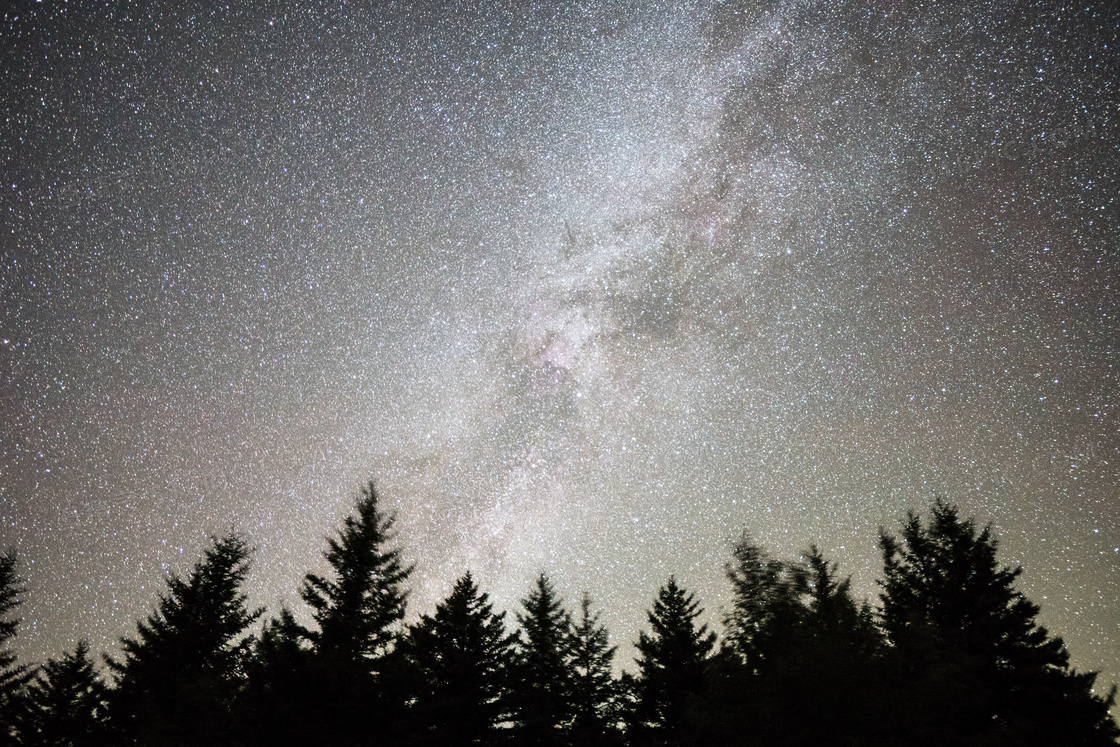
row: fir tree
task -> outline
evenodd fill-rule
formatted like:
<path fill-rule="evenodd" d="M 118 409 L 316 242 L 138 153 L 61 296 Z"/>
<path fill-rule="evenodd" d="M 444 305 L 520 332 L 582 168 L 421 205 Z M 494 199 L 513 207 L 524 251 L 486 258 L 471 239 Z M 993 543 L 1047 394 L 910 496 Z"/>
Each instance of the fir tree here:
<path fill-rule="evenodd" d="M 516 644 L 513 702 L 516 713 L 514 721 L 515 739 L 520 745 L 564 745 L 567 728 L 570 724 L 572 675 L 570 667 L 571 619 L 545 574 L 541 573 L 528 597 L 522 601 L 524 612 L 518 614 L 521 635 Z"/>
<path fill-rule="evenodd" d="M 705 683 L 705 669 L 716 640 L 715 633 L 709 632 L 706 623 L 697 627 L 695 621 L 703 612 L 693 594 L 686 593 L 671 576 L 668 583 L 660 589 L 652 610 L 648 612 L 651 633 L 641 631 L 636 646 L 638 650 L 637 705 L 632 725 L 633 741 L 640 744 L 650 743 L 683 744 L 691 740 L 686 722 L 686 710 L 691 697 L 701 692 Z"/>
<path fill-rule="evenodd" d="M 469 572 L 457 581 L 450 596 L 437 606 L 433 616 L 424 615 L 411 632 L 407 652 L 421 679 L 415 701 L 418 745 L 486 745 L 498 743 L 510 718 L 508 703 L 508 676 L 516 636 L 505 634 L 503 613 L 495 614 L 487 594 L 481 593 Z"/>
<path fill-rule="evenodd" d="M 307 640 L 306 631 L 295 619 L 291 611 L 284 606 L 278 616 L 266 622 L 254 646 L 248 669 L 248 682 L 242 704 L 242 713 L 254 737 L 253 742 L 261 746 L 287 743 L 310 744 L 320 740 L 327 729 L 318 719 L 321 715 L 320 710 L 313 707 L 320 698 L 314 676 L 317 672 Z"/>
<path fill-rule="evenodd" d="M 578 745 L 614 744 L 619 740 L 618 725 L 619 718 L 618 685 L 611 670 L 617 647 L 610 645 L 608 632 L 599 622 L 599 613 L 591 614 L 591 597 L 585 592 L 581 600 L 581 615 L 572 632 L 572 681 L 571 686 L 573 714 L 571 742 Z"/>
<path fill-rule="evenodd" d="M 73 652 L 66 654 L 59 660 L 51 659 L 39 670 L 27 689 L 18 717 L 19 744 L 28 747 L 88 747 L 111 744 L 106 727 L 107 687 L 99 676 L 90 658 L 88 645 L 82 640 Z"/>
<path fill-rule="evenodd" d="M 111 693 L 110 716 L 121 742 L 148 745 L 229 744 L 234 742 L 235 722 L 232 706 L 245 680 L 245 668 L 252 641 L 245 633 L 263 612 L 245 608 L 246 596 L 241 590 L 249 570 L 249 548 L 240 536 L 233 534 L 215 539 L 186 579 L 173 574 L 167 580 L 168 592 L 162 596 L 156 610 L 137 626 L 137 638 L 122 638 L 123 660 L 105 659 L 117 678 L 115 690 Z"/>
<path fill-rule="evenodd" d="M 764 658 L 765 638 L 776 630 L 794 624 L 801 611 L 800 598 L 807 590 L 806 577 L 803 571 L 771 558 L 753 542 L 745 530 L 732 547 L 733 560 L 725 566 L 726 577 L 731 581 L 733 594 L 732 609 L 725 617 L 726 641 L 724 645 L 736 654 L 752 669 L 756 669 Z"/>
<path fill-rule="evenodd" d="M 850 579 L 838 579 L 836 565 L 827 561 L 815 545 L 805 555 L 805 565 L 794 569 L 807 590 L 796 603 L 791 600 L 764 627 L 760 661 L 752 681 L 744 690 L 737 732 L 756 733 L 761 743 L 779 742 L 787 745 L 808 747 L 822 744 L 845 745 L 872 745 L 879 713 L 873 701 L 881 640 L 868 607 L 856 605 L 850 594 Z"/>
<path fill-rule="evenodd" d="M 13 716 L 17 710 L 16 700 L 23 687 L 34 673 L 27 665 L 17 664 L 17 657 L 12 647 L 20 622 L 15 612 L 21 603 L 21 596 L 26 590 L 17 572 L 17 557 L 13 551 L 0 555 L 0 745 L 12 744 Z"/>
<path fill-rule="evenodd" d="M 989 525 L 979 530 L 971 519 L 960 519 L 957 508 L 937 499 L 927 526 L 912 512 L 902 527 L 902 541 L 882 531 L 880 541 L 884 562 L 881 620 L 898 660 L 899 692 L 908 705 L 919 702 L 921 709 L 896 708 L 905 717 L 899 725 L 913 744 L 931 743 L 925 735 L 935 729 L 940 742 L 1031 745 L 1054 744 L 1113 745 L 1120 733 L 1108 713 L 1115 691 L 1105 698 L 1091 694 L 1095 674 L 1076 673 L 1069 668 L 1069 656 L 1061 639 L 1052 636 L 1035 621 L 1040 608 L 1013 588 L 1022 568 L 1000 567 L 996 557 L 998 545 Z"/>
<path fill-rule="evenodd" d="M 316 649 L 335 658 L 365 663 L 371 671 L 375 670 L 377 661 L 391 650 L 402 632 L 401 624 L 406 610 L 408 594 L 403 585 L 414 568 L 403 564 L 399 550 L 388 547 L 393 539 L 394 516 L 384 514 L 379 508 L 374 484 L 371 480 L 361 491 L 355 505 L 355 513 L 345 519 L 338 538 L 328 538 L 328 549 L 323 555 L 334 573 L 330 579 L 310 572 L 306 577 L 302 597 L 311 608 L 319 630 L 309 633 Z"/>
<path fill-rule="evenodd" d="M 319 628 L 304 633 L 312 645 L 310 665 L 303 679 L 287 683 L 294 689 L 284 697 L 300 699 L 321 739 L 337 744 L 365 744 L 373 727 L 387 736 L 387 726 L 400 723 L 404 700 L 401 691 L 383 680 L 401 638 L 408 597 L 404 584 L 413 569 L 403 563 L 400 551 L 393 547 L 395 517 L 382 512 L 372 480 L 360 492 L 351 515 L 346 517 L 337 537 L 329 538 L 324 557 L 333 572 L 328 576 L 307 573 L 301 594 Z"/>

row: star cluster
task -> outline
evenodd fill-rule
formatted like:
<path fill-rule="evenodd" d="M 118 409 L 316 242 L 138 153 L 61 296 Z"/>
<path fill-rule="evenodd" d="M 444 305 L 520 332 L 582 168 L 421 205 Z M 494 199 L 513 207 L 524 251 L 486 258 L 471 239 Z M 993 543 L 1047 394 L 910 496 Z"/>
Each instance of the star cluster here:
<path fill-rule="evenodd" d="M 1118 17 L 1100 7 L 1036 3 L 788 2 L 764 3 L 324 3 L 236 5 L 17 3 L 0 26 L 0 542 L 19 551 L 30 586 L 18 651 L 40 661 L 85 637 L 107 652 L 153 605 L 167 571 L 187 569 L 210 534 L 239 528 L 257 548 L 251 595 L 275 612 L 295 594 L 366 476 L 398 514 L 401 546 L 416 563 L 412 613 L 429 611 L 468 566 L 501 607 L 512 609 L 544 569 L 570 601 L 587 588 L 626 654 L 657 588 L 673 572 L 717 617 L 729 594 L 721 572 L 731 542 L 745 527 L 776 556 L 793 559 L 814 542 L 874 601 L 878 530 L 941 495 L 998 531 L 1004 561 L 1024 565 L 1020 588 L 1043 606 L 1042 621 L 1068 641 L 1075 665 L 1120 681 L 1120 436 L 1115 349 L 1120 336 Z"/>

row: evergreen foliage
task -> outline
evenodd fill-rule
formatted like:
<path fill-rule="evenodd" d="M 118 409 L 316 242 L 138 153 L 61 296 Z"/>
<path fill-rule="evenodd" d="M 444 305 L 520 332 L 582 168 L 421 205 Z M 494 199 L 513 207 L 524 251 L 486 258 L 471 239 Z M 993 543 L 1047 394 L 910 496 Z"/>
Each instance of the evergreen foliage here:
<path fill-rule="evenodd" d="M 21 596 L 26 590 L 17 572 L 18 560 L 13 550 L 0 555 L 0 746 L 13 743 L 14 715 L 17 707 L 16 699 L 22 688 L 34 673 L 27 665 L 17 663 L 17 657 L 12 645 L 21 620 L 15 613 L 21 602 Z"/>
<path fill-rule="evenodd" d="M 285 678 L 280 671 L 272 683 L 274 701 L 298 701 L 316 726 L 318 738 L 338 745 L 365 744 L 372 729 L 379 729 L 385 737 L 387 725 L 399 724 L 405 703 L 401 691 L 382 682 L 386 670 L 391 667 L 401 637 L 408 596 L 404 585 L 413 568 L 404 564 L 399 550 L 393 547 L 395 517 L 381 511 L 373 480 L 359 491 L 353 510 L 344 520 L 337 537 L 328 538 L 324 557 L 333 572 L 329 576 L 307 573 L 301 595 L 310 608 L 318 629 L 302 632 L 311 644 L 309 661 L 295 650 L 297 627 L 290 615 L 270 630 L 275 644 L 283 644 L 281 650 L 269 653 L 281 654 L 304 665 L 300 679 Z"/>
<path fill-rule="evenodd" d="M 979 530 L 972 519 L 960 519 L 957 508 L 938 499 L 932 507 L 928 525 L 912 512 L 902 526 L 901 541 L 882 530 L 880 542 L 884 563 L 881 620 L 884 631 L 895 648 L 898 679 L 907 704 L 892 711 L 903 719 L 898 729 L 912 737 L 907 744 L 930 744 L 934 733 L 940 743 L 978 741 L 999 745 L 1114 744 L 1120 733 L 1108 712 L 1114 700 L 1115 689 L 1105 698 L 1090 693 L 1096 674 L 1072 672 L 1064 644 L 1035 621 L 1040 608 L 1013 588 L 1022 568 L 1001 567 L 996 558 L 998 544 L 989 525 Z"/>
<path fill-rule="evenodd" d="M 670 576 L 668 583 L 660 589 L 653 607 L 647 614 L 651 632 L 641 631 L 636 646 L 638 650 L 637 704 L 632 721 L 632 741 L 641 744 L 685 744 L 691 741 L 686 715 L 689 699 L 702 691 L 705 683 L 705 670 L 716 641 L 716 634 L 709 631 L 706 624 L 696 626 L 696 619 L 704 613 L 695 597 L 679 586 L 674 576 Z"/>
<path fill-rule="evenodd" d="M 106 724 L 108 688 L 99 676 L 89 655 L 89 646 L 81 640 L 73 652 L 65 654 L 60 660 L 51 659 L 39 669 L 27 689 L 17 714 L 18 743 L 26 747 L 91 747 L 111 744 Z"/>
<path fill-rule="evenodd" d="M 481 592 L 469 571 L 456 582 L 450 596 L 438 605 L 433 616 L 424 615 L 411 631 L 407 652 L 420 677 L 415 700 L 416 731 L 419 745 L 487 745 L 499 743 L 507 732 L 511 715 L 509 710 L 510 668 L 517 635 L 504 632 L 504 613 L 494 613 L 488 594 Z"/>
<path fill-rule="evenodd" d="M 264 746 L 287 743 L 310 744 L 323 737 L 322 707 L 315 707 L 320 701 L 314 676 L 317 672 L 307 640 L 306 631 L 295 619 L 291 611 L 284 606 L 279 615 L 266 622 L 255 643 L 248 667 L 248 683 L 241 705 L 241 712 L 251 732 L 250 742 Z"/>
<path fill-rule="evenodd" d="M 570 615 L 564 608 L 546 574 L 541 573 L 528 597 L 521 602 L 525 611 L 517 615 L 521 634 L 516 643 L 513 673 L 515 680 L 512 701 L 514 712 L 514 737 L 520 745 L 564 745 L 572 714 L 572 624 Z"/>
<path fill-rule="evenodd" d="M 786 625 L 792 624 L 799 612 L 799 597 L 808 590 L 806 575 L 802 570 L 771 558 L 754 542 L 745 530 L 732 547 L 733 560 L 725 566 L 725 572 L 732 585 L 733 598 L 732 609 L 725 617 L 726 640 L 724 645 L 736 654 L 751 668 L 758 668 L 764 655 L 766 637 Z"/>
<path fill-rule="evenodd" d="M 861 747 L 963 745 L 970 747 L 1118 747 L 1120 730 L 1110 715 L 1116 693 L 1095 694 L 1096 674 L 1073 671 L 1064 643 L 1036 622 L 1039 608 L 1014 588 L 1022 571 L 999 565 L 996 537 L 939 499 L 925 521 L 911 512 L 897 537 L 879 532 L 884 565 L 878 611 L 852 599 L 851 582 L 813 545 L 797 564 L 773 559 L 744 532 L 734 545 L 726 572 L 732 591 L 722 647 L 702 622 L 701 603 L 672 577 L 658 592 L 637 642 L 637 672 L 613 676 L 615 648 L 585 592 L 574 621 L 543 572 L 522 602 L 513 635 L 468 571 L 433 613 L 404 628 L 409 568 L 390 544 L 393 520 L 381 512 L 370 483 L 324 555 L 333 572 L 327 576 L 308 574 L 300 590 L 316 627 L 310 631 L 285 607 L 254 636 L 249 631 L 263 613 L 247 609 L 243 587 L 249 568 L 249 549 L 237 534 L 214 538 L 188 576 L 171 575 L 154 611 L 138 623 L 135 637 L 122 639 L 122 658 L 105 658 L 115 681 L 102 682 L 84 644 L 39 668 L 18 663 L 11 645 L 20 622 L 15 614 L 24 591 L 14 554 L 0 555 L 0 745 L 275 745 L 279 744 L 510 745 L 761 745 Z"/>
<path fill-rule="evenodd" d="M 868 669 L 876 660 L 879 637 L 868 609 L 857 607 L 850 597 L 850 581 L 837 579 L 835 565 L 828 562 L 814 545 L 805 555 L 804 565 L 774 561 L 744 533 L 733 548 L 733 563 L 726 568 L 734 590 L 732 611 L 725 616 L 728 640 L 710 666 L 706 695 L 691 711 L 703 742 L 730 745 L 766 745 L 869 744 L 860 719 L 867 711 L 863 703 L 873 678 Z"/>
<path fill-rule="evenodd" d="M 301 595 L 310 608 L 319 629 L 309 634 L 317 650 L 338 659 L 365 663 L 371 671 L 376 669 L 376 662 L 392 650 L 402 632 L 401 625 L 406 610 L 408 594 L 403 585 L 414 568 L 404 565 L 399 550 L 388 546 L 393 539 L 394 516 L 383 513 L 379 508 L 374 484 L 372 480 L 361 491 L 355 505 L 355 513 L 346 517 L 337 538 L 328 538 L 328 549 L 323 555 L 333 571 L 332 579 L 309 572 Z"/>
<path fill-rule="evenodd" d="M 573 717 L 570 736 L 573 745 L 596 745 L 615 744 L 620 741 L 619 723 L 620 719 L 619 684 L 613 676 L 613 660 L 618 647 L 609 644 L 609 633 L 599 622 L 600 614 L 591 612 L 592 599 L 585 591 L 581 599 L 579 620 L 573 627 L 571 645 L 571 698 Z"/>
<path fill-rule="evenodd" d="M 122 639 L 123 660 L 105 659 L 117 678 L 111 701 L 112 726 L 118 731 L 119 743 L 154 745 L 232 744 L 236 742 L 233 706 L 245 682 L 247 660 L 252 642 L 246 631 L 263 613 L 245 608 L 246 596 L 240 589 L 249 571 L 249 548 L 240 536 L 232 534 L 214 540 L 186 579 L 174 574 L 167 579 L 168 592 L 160 598 L 157 609 L 137 626 L 137 637 Z"/>

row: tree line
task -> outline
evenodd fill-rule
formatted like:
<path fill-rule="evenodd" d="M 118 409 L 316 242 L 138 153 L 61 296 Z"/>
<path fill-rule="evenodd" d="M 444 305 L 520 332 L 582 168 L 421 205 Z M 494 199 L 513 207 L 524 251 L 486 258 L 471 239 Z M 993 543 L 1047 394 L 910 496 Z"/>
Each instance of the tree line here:
<path fill-rule="evenodd" d="M 587 593 L 571 611 L 542 572 L 510 621 L 495 607 L 469 571 L 457 580 L 449 596 L 412 625 L 405 623 L 411 567 L 395 544 L 393 516 L 382 511 L 372 482 L 361 489 L 352 512 L 326 544 L 327 575 L 306 574 L 300 593 L 314 623 L 305 627 L 287 607 L 260 625 L 265 610 L 248 608 L 243 586 L 250 569 L 251 550 L 238 533 L 214 538 L 187 576 L 171 573 L 154 609 L 99 670 L 86 643 L 40 667 L 20 662 L 15 653 L 19 603 L 25 592 L 13 552 L 0 556 L 0 745 L 382 745 L 977 745 L 1117 745 L 1120 729 L 1110 715 L 1116 692 L 1094 693 L 1096 674 L 1074 671 L 1063 642 L 1035 621 L 1040 608 L 1014 589 L 1021 569 L 1000 566 L 994 534 L 938 499 L 925 519 L 911 512 L 896 535 L 879 530 L 883 565 L 879 604 L 857 603 L 834 565 L 814 546 L 796 563 L 772 558 L 745 533 L 737 539 L 725 570 L 733 593 L 720 636 L 702 622 L 701 602 L 672 576 L 658 592 L 636 643 L 635 670 L 617 675 L 614 648 Z"/>

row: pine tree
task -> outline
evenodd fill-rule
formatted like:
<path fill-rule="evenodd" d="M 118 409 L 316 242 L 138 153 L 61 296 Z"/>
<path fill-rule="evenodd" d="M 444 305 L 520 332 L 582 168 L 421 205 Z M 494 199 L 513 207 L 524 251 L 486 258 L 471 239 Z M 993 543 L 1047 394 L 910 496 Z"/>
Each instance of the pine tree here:
<path fill-rule="evenodd" d="M 39 670 L 27 689 L 18 717 L 19 744 L 28 747 L 90 747 L 110 744 L 106 726 L 107 686 L 100 678 L 89 656 L 89 648 L 85 641 L 80 641 L 74 651 L 66 654 L 59 660 L 51 659 Z"/>
<path fill-rule="evenodd" d="M 419 745 L 487 745 L 499 742 L 511 715 L 508 708 L 508 678 L 516 635 L 507 635 L 504 628 L 504 613 L 495 614 L 487 594 L 481 593 L 469 572 L 457 581 L 450 596 L 438 605 L 433 616 L 424 615 L 411 632 L 407 648 L 409 657 L 422 679 L 414 702 Z"/>
<path fill-rule="evenodd" d="M 581 615 L 572 632 L 572 685 L 573 722 L 571 729 L 571 743 L 578 745 L 613 744 L 619 742 L 618 723 L 619 718 L 618 685 L 611 670 L 617 647 L 610 645 L 608 632 L 599 622 L 599 613 L 591 614 L 591 597 L 585 592 L 581 600 Z"/>
<path fill-rule="evenodd" d="M 872 745 L 879 712 L 872 696 L 876 687 L 881 640 L 868 607 L 856 605 L 850 594 L 851 578 L 838 579 L 836 565 L 827 561 L 815 545 L 805 553 L 805 564 L 799 570 L 807 591 L 792 614 L 780 614 L 772 619 L 764 636 L 764 651 L 748 709 L 755 717 L 754 729 L 792 747 L 824 744 L 845 745 Z"/>
<path fill-rule="evenodd" d="M 667 584 L 661 588 L 653 607 L 647 614 L 652 632 L 641 631 L 637 642 L 639 674 L 636 681 L 638 702 L 632 725 L 632 742 L 641 743 L 685 744 L 691 739 L 685 717 L 689 699 L 704 689 L 706 665 L 716 642 L 716 633 L 709 632 L 706 624 L 696 627 L 695 620 L 704 613 L 693 594 L 685 592 L 671 575 Z"/>
<path fill-rule="evenodd" d="M 105 659 L 116 676 L 116 686 L 110 697 L 110 721 L 120 735 L 120 741 L 146 745 L 228 744 L 234 742 L 233 704 L 245 682 L 245 668 L 252 641 L 246 630 L 262 615 L 262 610 L 249 611 L 245 606 L 248 597 L 240 590 L 249 572 L 249 548 L 240 536 L 233 534 L 215 539 L 186 579 L 174 574 L 167 579 L 168 591 L 161 597 L 156 610 L 137 626 L 137 637 L 122 639 L 123 660 Z"/>
<path fill-rule="evenodd" d="M 17 664 L 17 657 L 11 645 L 21 621 L 14 613 L 21 603 L 21 596 L 26 590 L 17 572 L 18 561 L 14 552 L 10 551 L 0 555 L 0 746 L 12 743 L 13 716 L 17 710 L 16 700 L 24 686 L 35 672 L 26 665 Z"/>
<path fill-rule="evenodd" d="M 765 640 L 772 632 L 794 624 L 802 611 L 799 598 L 807 591 L 806 577 L 803 571 L 770 557 L 752 541 L 745 530 L 732 547 L 733 560 L 725 566 L 725 572 L 732 585 L 733 594 L 732 609 L 725 617 L 726 641 L 724 645 L 740 657 L 752 670 L 757 669 L 764 657 Z"/>
<path fill-rule="evenodd" d="M 322 715 L 314 706 L 320 696 L 314 676 L 317 672 L 307 640 L 307 631 L 297 622 L 289 608 L 283 607 L 279 615 L 266 622 L 254 646 L 248 669 L 248 681 L 242 704 L 242 714 L 255 738 L 252 742 L 260 745 L 291 744 L 312 744 L 321 739 L 326 730 L 318 718 Z"/>
<path fill-rule="evenodd" d="M 311 645 L 311 661 L 303 681 L 287 683 L 296 689 L 285 697 L 299 697 L 321 739 L 336 744 L 365 744 L 371 729 L 377 728 L 388 738 L 387 726 L 399 723 L 404 703 L 403 694 L 384 679 L 386 670 L 392 668 L 396 647 L 404 633 L 403 622 L 409 594 L 403 586 L 413 569 L 403 563 L 401 552 L 392 546 L 395 517 L 381 512 L 374 484 L 371 480 L 358 494 L 353 513 L 345 518 L 337 537 L 328 538 L 324 557 L 333 572 L 328 576 L 307 573 L 301 596 L 310 607 L 318 629 L 304 632 Z"/>
<path fill-rule="evenodd" d="M 828 648 L 847 657 L 874 658 L 878 653 L 883 642 L 875 625 L 873 611 L 866 605 L 857 605 L 851 595 L 851 577 L 838 581 L 837 565 L 826 560 L 817 546 L 812 545 L 805 555 L 807 568 L 806 582 L 810 591 L 804 623 L 807 633 L 817 639 L 826 641 Z"/>
<path fill-rule="evenodd" d="M 957 508 L 937 499 L 927 526 L 912 512 L 902 527 L 902 542 L 882 531 L 880 541 L 884 561 L 881 619 L 884 630 L 894 646 L 906 701 L 922 703 L 922 711 L 895 710 L 908 715 L 900 727 L 908 729 L 913 744 L 929 743 L 921 734 L 935 727 L 941 741 L 982 741 L 986 744 L 1114 744 L 1120 733 L 1108 713 L 1115 691 L 1104 699 L 1089 692 L 1096 675 L 1072 672 L 1064 644 L 1036 622 L 1039 607 L 1013 588 L 1022 568 L 1001 567 L 996 558 L 998 543 L 989 526 L 979 530 L 971 519 L 960 519 Z"/>
<path fill-rule="evenodd" d="M 311 608 L 319 629 L 309 634 L 317 650 L 335 659 L 362 662 L 372 671 L 376 670 L 377 661 L 393 649 L 402 631 L 401 623 L 406 611 L 408 594 L 403 585 L 414 568 L 403 564 L 400 551 L 387 547 L 393 539 L 394 516 L 384 514 L 379 508 L 373 480 L 361 490 L 355 505 L 355 513 L 345 519 L 338 538 L 330 538 L 324 557 L 333 570 L 333 578 L 308 573 L 301 596 Z"/>
<path fill-rule="evenodd" d="M 572 675 L 570 666 L 571 618 L 545 574 L 541 573 L 528 597 L 521 602 L 525 610 L 517 616 L 522 631 L 515 648 L 513 704 L 516 714 L 514 721 L 515 738 L 520 745 L 557 745 L 566 743 L 566 732 L 570 724 Z"/>

